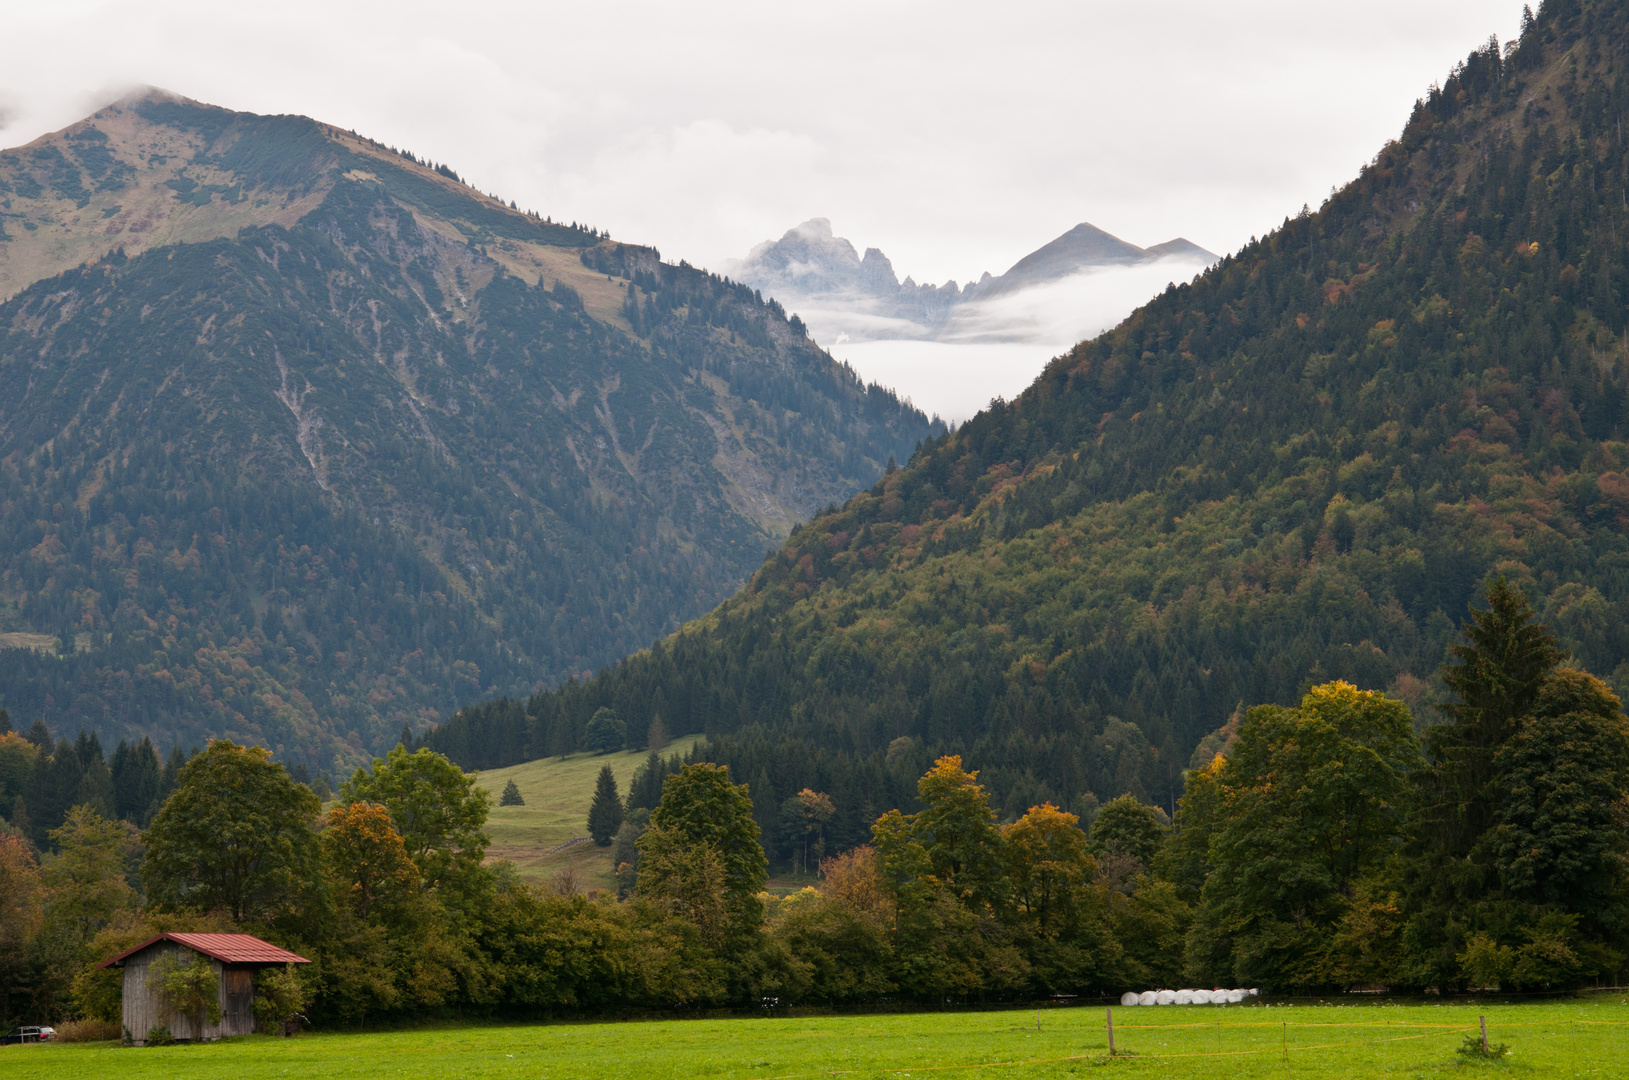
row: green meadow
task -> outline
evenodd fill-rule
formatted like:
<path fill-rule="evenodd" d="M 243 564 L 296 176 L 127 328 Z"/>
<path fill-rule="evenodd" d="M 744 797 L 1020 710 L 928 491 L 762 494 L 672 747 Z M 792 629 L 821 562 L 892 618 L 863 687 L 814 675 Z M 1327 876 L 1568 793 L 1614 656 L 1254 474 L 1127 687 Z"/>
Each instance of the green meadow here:
<path fill-rule="evenodd" d="M 0 1048 L 0 1073 L 49 1080 L 115 1075 L 121 1078 L 397 1077 L 562 1080 L 689 1078 L 897 1077 L 916 1074 L 1034 1077 L 1101 1076 L 1210 1078 L 1214 1079 L 1487 1076 L 1540 1077 L 1623 1077 L 1629 1074 L 1629 1001 L 1597 997 L 1545 1003 L 1198 1006 L 1114 1009 L 1117 1049 L 1130 1052 L 1110 1058 L 1102 1006 L 1043 1006 L 1038 1009 L 893 1015 L 735 1018 L 624 1022 L 441 1026 L 371 1034 L 306 1033 L 291 1039 L 257 1036 L 204 1045 L 133 1049 L 107 1044 L 65 1044 Z M 1496 1062 L 1467 1061 L 1455 1051 L 1477 1027 L 1478 1016 L 1487 1016 L 1490 1042 L 1508 1044 L 1509 1055 Z"/>
<path fill-rule="evenodd" d="M 566 846 L 568 842 L 587 835 L 586 821 L 600 767 L 609 764 L 624 795 L 637 767 L 648 758 L 648 750 L 602 755 L 579 753 L 563 758 L 548 758 L 479 773 L 478 784 L 492 794 L 492 806 L 486 829 L 491 839 L 488 858 L 510 860 L 524 877 L 540 881 L 573 869 L 581 890 L 614 888 L 610 849 L 597 847 L 588 840 Z M 507 782 L 513 778 L 526 805 L 502 807 L 496 803 Z M 700 736 L 689 736 L 674 740 L 662 755 L 687 752 Z"/>

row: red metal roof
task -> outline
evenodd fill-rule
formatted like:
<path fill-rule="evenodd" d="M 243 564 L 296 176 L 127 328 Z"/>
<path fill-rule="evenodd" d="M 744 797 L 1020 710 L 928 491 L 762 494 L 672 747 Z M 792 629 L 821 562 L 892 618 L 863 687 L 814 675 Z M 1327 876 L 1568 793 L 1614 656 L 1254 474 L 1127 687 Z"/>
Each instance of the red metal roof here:
<path fill-rule="evenodd" d="M 204 933 L 183 933 L 165 932 L 100 964 L 101 969 L 119 964 L 129 957 L 160 941 L 173 941 L 224 963 L 310 963 L 307 959 L 248 934 Z"/>

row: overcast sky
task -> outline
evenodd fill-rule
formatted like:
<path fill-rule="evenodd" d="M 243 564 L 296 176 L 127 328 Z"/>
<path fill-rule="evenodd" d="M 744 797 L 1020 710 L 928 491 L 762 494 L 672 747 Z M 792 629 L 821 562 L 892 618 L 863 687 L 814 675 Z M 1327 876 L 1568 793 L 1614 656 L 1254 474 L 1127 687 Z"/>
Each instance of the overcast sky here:
<path fill-rule="evenodd" d="M 1027 3 L 899 2 L 746 3 L 621 0 L 605 3 L 288 0 L 266 3 L 177 0 L 0 0 L 0 28 L 10 44 L 0 75 L 0 145 L 18 145 L 73 121 L 133 85 L 150 84 L 234 109 L 307 114 L 449 163 L 474 184 L 547 214 L 608 228 L 616 238 L 658 245 L 665 258 L 715 266 L 809 217 L 824 216 L 860 246 L 878 246 L 920 282 L 997 272 L 1082 219 L 1143 246 L 1180 235 L 1225 253 L 1350 177 L 1404 122 L 1414 99 L 1492 32 L 1504 40 L 1517 28 L 1522 4 L 1508 0 L 1372 0 L 1361 3 L 1275 0 Z"/>

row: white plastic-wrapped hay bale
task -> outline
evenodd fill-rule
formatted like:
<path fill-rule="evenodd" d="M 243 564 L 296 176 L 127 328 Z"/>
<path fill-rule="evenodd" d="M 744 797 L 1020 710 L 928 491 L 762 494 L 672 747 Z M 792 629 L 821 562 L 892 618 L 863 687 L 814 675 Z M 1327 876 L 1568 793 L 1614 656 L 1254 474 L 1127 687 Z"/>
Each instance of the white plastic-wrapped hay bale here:
<path fill-rule="evenodd" d="M 1191 992 L 1191 1000 L 1193 1004 L 1210 1004 L 1212 1000 L 1210 991 L 1203 989 L 1197 989 Z"/>
<path fill-rule="evenodd" d="M 1235 1004 L 1243 1001 L 1247 993 L 1244 989 L 1231 989 L 1221 992 L 1225 994 L 1225 1000 L 1229 1003 Z"/>
<path fill-rule="evenodd" d="M 1156 1004 L 1156 999 L 1157 995 L 1155 991 L 1145 991 L 1140 994 L 1138 1004 L 1144 1006 L 1151 1006 Z"/>
<path fill-rule="evenodd" d="M 1155 1003 L 1159 1005 L 1170 1005 L 1176 1003 L 1176 993 L 1168 989 L 1156 991 L 1155 999 Z"/>
<path fill-rule="evenodd" d="M 1183 1005 L 1190 1005 L 1194 1003 L 1194 990 L 1184 988 L 1175 992 L 1174 1004 Z"/>
<path fill-rule="evenodd" d="M 1140 995 L 1136 992 L 1132 992 L 1128 991 L 1122 995 L 1121 1002 L 1122 1006 L 1127 1007 L 1133 1007 L 1140 1004 Z"/>

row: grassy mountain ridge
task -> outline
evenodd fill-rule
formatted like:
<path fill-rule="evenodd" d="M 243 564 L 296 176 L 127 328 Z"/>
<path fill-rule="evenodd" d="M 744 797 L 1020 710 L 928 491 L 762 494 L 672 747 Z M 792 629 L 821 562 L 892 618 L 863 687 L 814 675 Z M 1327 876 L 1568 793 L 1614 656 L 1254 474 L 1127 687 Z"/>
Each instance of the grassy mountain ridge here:
<path fill-rule="evenodd" d="M 344 766 L 471 699 L 546 685 L 642 646 L 727 594 L 796 521 L 858 488 L 939 428 L 817 349 L 778 310 L 742 287 L 631 246 L 517 211 L 399 153 L 301 117 L 257 117 L 148 94 L 0 158 L 4 281 L 19 289 L 0 309 L 0 629 L 55 636 L 58 649 L 0 651 L 0 697 L 15 717 L 41 716 L 58 731 L 84 725 L 108 739 L 150 733 L 165 742 L 226 734 L 321 768 Z"/>
<path fill-rule="evenodd" d="M 807 786 L 833 793 L 835 842 L 857 843 L 882 808 L 913 805 L 910 782 L 937 753 L 961 752 L 1009 815 L 1046 799 L 1076 810 L 1128 791 L 1167 806 L 1181 790 L 1183 770 L 1241 703 L 1294 702 L 1306 685 L 1339 677 L 1399 694 L 1425 719 L 1433 672 L 1485 573 L 1504 571 L 1526 588 L 1580 661 L 1629 685 L 1629 417 L 1629 292 L 1629 154 L 1618 123 L 1629 97 L 1622 44 L 1629 4 L 1548 2 L 1517 44 L 1479 48 L 1419 103 L 1403 132 L 1346 188 L 1052 363 L 1028 390 L 926 445 L 905 468 L 795 531 L 737 595 L 675 636 L 593 680 L 530 699 L 526 732 L 505 734 L 474 711 L 431 736 L 454 753 L 542 752 L 604 703 L 633 716 L 661 710 L 670 731 L 708 731 L 713 751 L 770 806 Z"/>

